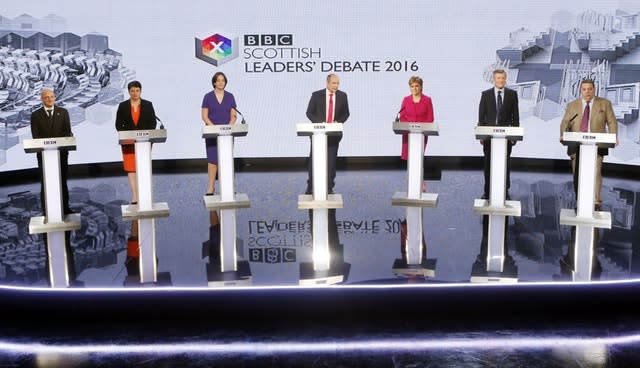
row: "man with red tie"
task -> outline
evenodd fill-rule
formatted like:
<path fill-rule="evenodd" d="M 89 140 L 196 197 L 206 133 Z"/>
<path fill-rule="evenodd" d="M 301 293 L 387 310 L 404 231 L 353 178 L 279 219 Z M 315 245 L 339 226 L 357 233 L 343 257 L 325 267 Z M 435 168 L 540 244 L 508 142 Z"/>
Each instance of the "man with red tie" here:
<path fill-rule="evenodd" d="M 595 82 L 589 78 L 581 81 L 580 87 L 581 97 L 569 103 L 561 123 L 560 130 L 561 138 L 563 132 L 568 131 L 578 132 L 609 133 L 617 134 L 617 121 L 610 101 L 606 99 L 595 96 Z M 595 194 L 595 210 L 600 210 L 601 204 L 601 186 L 602 182 L 601 169 L 603 157 L 608 154 L 608 148 L 599 148 L 597 158 Z M 568 146 L 567 151 L 567 155 L 571 156 L 574 188 L 577 197 L 579 148 L 576 146 Z"/>
<path fill-rule="evenodd" d="M 338 90 L 339 84 L 339 77 L 335 74 L 329 74 L 326 79 L 326 88 L 312 93 L 306 113 L 309 120 L 313 123 L 344 123 L 350 116 L 347 95 L 345 92 Z M 328 183 L 327 187 L 329 194 L 332 194 L 335 183 L 337 154 L 341 136 L 329 136 L 327 140 L 327 173 Z M 308 163 L 308 178 L 306 194 L 312 194 L 312 156 L 310 152 Z"/>

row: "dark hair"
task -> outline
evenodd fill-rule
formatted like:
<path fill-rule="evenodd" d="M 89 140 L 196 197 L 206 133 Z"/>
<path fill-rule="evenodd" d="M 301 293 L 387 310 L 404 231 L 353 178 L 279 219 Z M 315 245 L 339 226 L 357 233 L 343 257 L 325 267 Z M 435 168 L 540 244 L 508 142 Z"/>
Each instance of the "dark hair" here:
<path fill-rule="evenodd" d="M 583 79 L 580 84 L 580 86 L 581 88 L 583 84 L 591 84 L 595 90 L 595 83 L 593 79 Z"/>
<path fill-rule="evenodd" d="M 130 82 L 129 82 L 127 86 L 127 89 L 130 90 L 135 87 L 142 89 L 141 83 L 139 81 L 135 80 Z"/>
<path fill-rule="evenodd" d="M 507 74 L 505 70 L 503 69 L 495 69 L 492 74 L 494 75 L 497 74 L 504 74 L 506 76 Z"/>
<path fill-rule="evenodd" d="M 228 84 L 227 78 L 225 74 L 221 72 L 216 72 L 213 76 L 211 81 L 212 85 L 215 85 L 215 83 L 217 80 L 219 76 L 222 76 L 224 78 L 225 86 L 226 86 L 227 82 Z"/>

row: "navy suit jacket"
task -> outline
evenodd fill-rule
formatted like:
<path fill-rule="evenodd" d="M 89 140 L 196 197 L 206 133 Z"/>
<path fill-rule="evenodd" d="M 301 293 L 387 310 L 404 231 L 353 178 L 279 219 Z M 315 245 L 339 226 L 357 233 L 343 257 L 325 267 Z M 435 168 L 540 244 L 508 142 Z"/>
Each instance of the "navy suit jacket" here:
<path fill-rule="evenodd" d="M 49 119 L 44 107 L 42 107 L 33 112 L 30 117 L 32 137 L 35 139 L 61 137 L 67 137 L 72 136 L 71 126 L 68 111 L 62 107 L 54 106 L 53 117 Z"/>
<path fill-rule="evenodd" d="M 312 123 L 321 123 L 326 121 L 326 88 L 318 91 L 313 92 L 309 102 L 306 114 L 309 119 Z M 337 90 L 335 96 L 336 97 L 334 109 L 334 121 L 342 123 L 346 122 L 350 115 L 347 96 L 345 92 Z"/>
<path fill-rule="evenodd" d="M 130 100 L 125 100 L 119 104 L 116 116 L 115 126 L 117 131 L 128 130 L 148 130 L 156 128 L 157 122 L 155 112 L 152 103 L 147 100 L 141 99 L 140 108 L 140 115 L 137 127 L 134 123 L 131 114 Z"/>
<path fill-rule="evenodd" d="M 500 121 L 496 122 L 497 111 L 496 110 L 496 99 L 493 87 L 482 92 L 479 109 L 478 125 L 483 126 L 499 125 L 500 126 L 519 126 L 519 118 L 518 97 L 516 92 L 508 88 L 504 88 L 502 112 L 500 115 Z"/>
<path fill-rule="evenodd" d="M 320 123 L 325 122 L 327 110 L 326 101 L 326 89 L 324 89 L 313 92 L 309 102 L 306 114 L 309 119 L 312 123 Z M 334 114 L 334 121 L 344 124 L 350 115 L 348 104 L 347 94 L 343 91 L 337 90 L 335 94 Z M 328 146 L 337 146 L 342 138 L 341 134 L 337 136 L 332 135 L 328 137 L 327 142 Z"/>

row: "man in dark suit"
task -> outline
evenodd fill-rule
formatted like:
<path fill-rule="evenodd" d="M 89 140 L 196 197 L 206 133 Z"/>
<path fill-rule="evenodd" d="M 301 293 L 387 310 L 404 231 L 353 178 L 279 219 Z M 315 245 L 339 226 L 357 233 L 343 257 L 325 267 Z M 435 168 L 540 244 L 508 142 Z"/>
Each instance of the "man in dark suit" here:
<path fill-rule="evenodd" d="M 32 138 L 37 139 L 45 138 L 66 137 L 72 136 L 70 118 L 67 110 L 61 107 L 55 105 L 55 95 L 52 89 L 44 89 L 41 93 L 41 100 L 43 104 L 41 108 L 34 111 L 31 115 L 31 126 Z M 60 171 L 62 198 L 62 207 L 65 215 L 73 213 L 69 206 L 69 193 L 67 184 L 68 162 L 68 151 L 60 150 Z M 75 282 L 76 275 L 73 251 L 70 244 L 70 231 L 65 232 L 65 241 L 69 278 L 70 283 Z M 44 176 L 41 152 L 37 152 L 37 157 L 38 165 L 41 177 L 41 207 L 44 215 L 46 216 L 45 196 L 44 187 Z M 49 260 L 47 254 L 45 268 L 47 274 L 49 271 Z M 47 245 L 47 238 L 45 235 L 44 240 Z M 49 276 L 46 281 L 50 281 Z"/>
<path fill-rule="evenodd" d="M 72 136 L 70 120 L 69 115 L 67 110 L 61 107 L 55 105 L 55 96 L 53 90 L 49 89 L 44 89 L 41 94 L 41 98 L 43 105 L 40 109 L 35 110 L 31 115 L 31 126 L 32 138 L 37 139 L 45 138 L 66 137 Z M 69 195 L 67 183 L 68 163 L 68 151 L 61 149 L 60 156 L 60 168 L 63 209 L 65 215 L 73 213 L 69 206 Z M 40 152 L 37 155 L 38 166 L 41 174 L 41 204 L 43 213 L 46 215 L 46 211 L 44 193 L 44 176 L 42 164 L 42 156 Z"/>
<path fill-rule="evenodd" d="M 478 126 L 519 126 L 519 118 L 518 97 L 516 91 L 510 89 L 505 87 L 507 78 L 506 72 L 502 69 L 498 69 L 493 72 L 494 87 L 482 92 L 479 108 Z M 484 162 L 484 190 L 483 199 L 489 199 L 490 183 L 490 171 L 491 141 L 489 139 L 479 141 L 483 144 Z M 507 143 L 507 166 L 506 181 L 507 199 L 509 196 L 508 192 L 510 185 L 510 177 L 509 160 L 515 140 Z"/>
<path fill-rule="evenodd" d="M 326 81 L 326 88 L 313 92 L 309 102 L 306 114 L 309 120 L 313 123 L 333 122 L 344 123 L 350 117 L 347 95 L 345 92 L 338 90 L 339 84 L 339 77 L 334 74 L 328 74 Z M 341 136 L 329 136 L 327 140 L 327 175 L 328 181 L 327 188 L 329 193 L 332 194 L 335 183 L 337 154 Z M 312 172 L 312 155 L 310 154 L 308 162 L 308 178 L 306 194 L 311 194 L 313 189 Z"/>

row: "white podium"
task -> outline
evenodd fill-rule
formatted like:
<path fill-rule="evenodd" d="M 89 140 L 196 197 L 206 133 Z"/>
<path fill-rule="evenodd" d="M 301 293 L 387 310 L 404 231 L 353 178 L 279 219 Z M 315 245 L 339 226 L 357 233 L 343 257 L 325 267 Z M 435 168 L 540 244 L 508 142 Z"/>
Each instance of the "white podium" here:
<path fill-rule="evenodd" d="M 248 261 L 244 260 L 239 261 L 236 248 L 236 209 L 250 207 L 250 201 L 246 193 L 235 193 L 233 145 L 234 137 L 248 135 L 248 124 L 234 124 L 232 125 L 207 125 L 203 127 L 202 138 L 217 138 L 219 187 L 220 195 L 204 196 L 205 208 L 210 211 L 220 210 L 219 220 L 220 224 L 220 264 L 210 264 L 207 270 L 209 286 L 234 286 L 249 285 L 253 282 Z M 211 252 L 218 251 L 210 248 L 210 262 L 211 260 Z"/>
<path fill-rule="evenodd" d="M 152 162 L 151 151 L 152 143 L 158 143 L 165 142 L 167 138 L 167 131 L 163 129 L 154 129 L 152 130 L 131 130 L 118 132 L 119 144 L 124 145 L 134 144 L 135 148 L 137 187 L 138 191 L 138 204 L 126 205 L 121 206 L 123 221 L 138 221 L 138 225 L 140 252 L 139 262 L 140 272 L 140 284 L 153 283 L 158 282 L 155 228 L 155 218 L 169 217 L 169 208 L 167 202 L 153 202 Z"/>
<path fill-rule="evenodd" d="M 595 232 L 597 228 L 611 228 L 611 213 L 603 211 L 594 211 L 597 148 L 613 148 L 616 143 L 616 134 L 609 133 L 563 132 L 563 144 L 579 144 L 580 155 L 578 171 L 578 191 L 576 201 L 577 211 L 570 209 L 562 209 L 560 213 L 560 224 L 576 226 L 573 246 L 574 250 L 573 281 L 590 281 L 591 277 L 594 253 Z"/>
<path fill-rule="evenodd" d="M 312 174 L 313 195 L 302 194 L 298 196 L 298 209 L 306 209 L 311 210 L 313 259 L 313 265 L 306 263 L 300 263 L 300 285 L 317 285 L 341 283 L 344 279 L 343 267 L 331 268 L 331 259 L 329 239 L 329 210 L 344 207 L 341 194 L 328 194 L 327 182 L 328 178 L 327 169 L 327 136 L 332 135 L 341 135 L 343 131 L 343 123 L 301 123 L 297 125 L 297 136 L 311 136 Z"/>
<path fill-rule="evenodd" d="M 29 234 L 46 234 L 49 272 L 49 277 L 52 288 L 62 288 L 70 286 L 69 267 L 67 263 L 66 242 L 65 232 L 82 228 L 80 214 L 65 215 L 62 200 L 60 150 L 75 150 L 76 144 L 74 137 L 54 137 L 56 138 L 33 139 L 23 140 L 23 147 L 26 153 L 33 153 L 42 152 L 42 163 L 44 186 L 44 193 L 45 201 L 44 216 L 31 217 L 29 225 Z"/>
<path fill-rule="evenodd" d="M 431 135 L 438 136 L 438 125 L 434 122 L 393 122 L 393 131 L 397 134 L 408 133 L 407 187 L 406 191 L 396 192 L 392 198 L 392 206 L 406 206 L 407 234 L 404 246 L 406 251 L 406 259 L 396 259 L 392 268 L 393 273 L 400 276 L 416 276 L 431 277 L 435 276 L 436 259 L 427 259 L 422 253 L 423 235 L 423 208 L 432 208 L 437 207 L 438 193 L 422 193 L 423 175 L 423 161 L 425 149 L 425 137 Z"/>
<path fill-rule="evenodd" d="M 506 200 L 507 147 L 508 141 L 518 141 L 523 139 L 524 131 L 523 127 L 498 126 L 476 126 L 475 131 L 476 138 L 480 140 L 490 139 L 491 148 L 490 183 L 490 199 L 474 199 L 474 212 L 480 215 L 487 216 L 488 225 L 486 231 L 487 251 L 486 270 L 472 270 L 470 282 L 517 282 L 517 268 L 513 264 L 509 270 L 505 269 L 505 248 L 507 216 L 521 216 L 521 206 L 519 201 Z M 483 233 L 483 242 L 486 237 Z"/>

